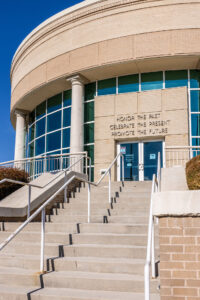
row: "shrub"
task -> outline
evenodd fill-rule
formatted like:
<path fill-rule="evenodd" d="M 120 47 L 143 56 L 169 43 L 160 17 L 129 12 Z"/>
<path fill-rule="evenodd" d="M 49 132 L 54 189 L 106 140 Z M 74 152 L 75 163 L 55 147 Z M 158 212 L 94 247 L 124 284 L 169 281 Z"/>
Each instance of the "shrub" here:
<path fill-rule="evenodd" d="M 9 179 L 25 182 L 28 182 L 28 175 L 25 171 L 15 168 L 8 168 L 0 167 L 0 181 L 6 178 Z M 22 186 L 17 184 L 5 182 L 6 183 L 0 184 L 0 200 L 1 200 L 18 189 L 22 187 Z"/>
<path fill-rule="evenodd" d="M 196 190 L 200 189 L 200 155 L 198 155 L 190 160 L 186 165 L 186 175 L 188 187 L 191 190 Z"/>

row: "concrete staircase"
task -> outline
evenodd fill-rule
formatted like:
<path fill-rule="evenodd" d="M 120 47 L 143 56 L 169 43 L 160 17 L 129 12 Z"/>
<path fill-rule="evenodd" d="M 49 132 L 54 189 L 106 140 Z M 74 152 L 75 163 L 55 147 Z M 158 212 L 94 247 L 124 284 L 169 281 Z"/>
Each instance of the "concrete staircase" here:
<path fill-rule="evenodd" d="M 75 197 L 69 197 L 69 203 L 63 203 L 63 195 L 59 195 L 54 208 L 46 219 L 46 242 L 45 246 L 46 264 L 46 274 L 42 275 L 38 274 L 40 259 L 40 229 L 41 225 L 38 221 L 30 223 L 0 254 L 0 300 L 19 300 L 23 299 L 44 300 L 55 299 L 78 300 L 139 300 L 144 299 L 144 280 L 143 276 L 146 252 L 148 217 L 151 186 L 151 182 L 125 182 L 124 186 L 114 181 L 112 185 L 112 204 L 108 205 L 108 188 L 106 183 L 102 184 L 97 188 L 92 187 L 91 199 L 92 205 L 91 215 L 92 213 L 91 223 L 87 225 L 87 188 L 83 188 L 75 193 Z M 0 242 L 7 237 L 18 227 L 20 223 L 3 223 L 0 233 Z M 157 279 L 151 282 L 151 300 L 160 299 Z"/>

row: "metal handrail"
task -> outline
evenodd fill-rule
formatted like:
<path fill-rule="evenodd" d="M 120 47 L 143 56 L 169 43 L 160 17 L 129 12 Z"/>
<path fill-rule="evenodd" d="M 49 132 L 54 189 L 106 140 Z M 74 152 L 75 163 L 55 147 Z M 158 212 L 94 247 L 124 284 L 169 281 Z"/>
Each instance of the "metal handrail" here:
<path fill-rule="evenodd" d="M 61 188 L 59 188 L 57 192 L 56 192 L 37 209 L 32 215 L 28 217 L 29 218 L 11 234 L 4 242 L 0 244 L 0 251 L 8 245 L 30 222 L 37 216 L 41 213 L 41 243 L 40 264 L 40 272 L 44 274 L 44 257 L 45 237 L 45 210 L 46 206 L 50 204 L 55 198 L 58 195 L 63 191 L 66 191 L 67 188 L 70 183 L 75 179 L 77 179 L 88 184 L 88 223 L 90 223 L 91 211 L 91 185 L 96 186 L 98 186 L 106 175 L 109 173 L 109 176 L 111 173 L 111 169 L 118 158 L 120 156 L 122 156 L 122 162 L 124 159 L 123 154 L 119 153 L 108 168 L 104 175 L 103 175 L 97 183 L 94 183 L 88 180 L 79 177 L 79 176 L 75 175 L 64 183 Z M 109 177 L 109 197 L 110 197 L 111 186 L 111 182 L 110 181 L 111 177 L 110 175 Z M 122 179 L 124 180 L 124 163 L 122 164 L 123 170 L 123 175 Z M 111 199 L 109 198 L 109 202 L 109 204 Z M 91 164 L 90 167 L 91 169 Z M 66 173 L 65 176 L 66 178 Z"/>
<path fill-rule="evenodd" d="M 83 159 L 86 157 L 84 156 L 83 156 L 74 163 L 66 169 L 65 170 L 61 172 L 52 179 L 46 184 L 42 186 L 41 185 L 37 185 L 29 183 L 27 183 L 6 178 L 0 181 L 0 185 L 6 182 L 13 183 L 25 186 L 25 185 L 28 186 L 28 205 L 27 214 L 27 218 L 31 217 L 30 216 L 31 208 L 30 210 L 31 200 L 31 187 L 39 188 L 40 189 L 44 188 L 50 184 L 62 175 L 65 174 L 66 177 L 66 172 L 68 171 L 77 164 Z"/>
<path fill-rule="evenodd" d="M 147 249 L 146 260 L 144 270 L 144 282 L 145 300 L 150 300 L 150 266 L 151 268 L 152 278 L 156 278 L 156 272 L 155 253 L 154 232 L 154 227 L 153 206 L 153 194 L 156 192 L 160 191 L 161 187 L 161 158 L 160 153 L 158 153 L 157 172 L 158 173 L 153 175 L 151 194 L 150 205 L 149 219 L 148 228 L 148 234 Z"/>
<path fill-rule="evenodd" d="M 18 163 L 32 160 L 48 158 L 55 157 L 69 156 L 76 155 L 74 156 L 79 155 L 86 155 L 87 157 L 87 151 L 83 151 L 85 152 L 68 153 L 59 154 L 51 155 L 52 154 L 48 155 L 49 154 L 45 155 L 41 155 L 33 157 L 26 158 L 18 160 L 14 160 L 3 162 L 0 163 L 0 167 L 2 165 L 4 165 L 12 163 Z"/>

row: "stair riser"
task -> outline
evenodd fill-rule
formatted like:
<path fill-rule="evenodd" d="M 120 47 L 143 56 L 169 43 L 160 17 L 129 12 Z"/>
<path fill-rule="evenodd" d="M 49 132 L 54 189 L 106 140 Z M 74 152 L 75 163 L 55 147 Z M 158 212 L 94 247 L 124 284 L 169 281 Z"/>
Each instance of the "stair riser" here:
<path fill-rule="evenodd" d="M 2 253 L 5 254 L 5 253 L 10 254 L 15 254 L 34 255 L 40 255 L 40 253 L 41 249 L 39 245 L 35 245 L 31 244 L 32 245 L 28 245 L 20 244 L 22 245 L 17 244 L 17 245 L 15 244 L 11 246 L 8 246 L 2 250 Z M 52 257 L 56 257 L 59 256 L 59 249 L 58 245 L 54 245 L 56 246 L 46 246 L 45 249 L 45 255 Z"/>
<path fill-rule="evenodd" d="M 67 232 L 72 233 L 76 233 L 77 231 L 77 226 L 74 222 L 74 224 L 66 224 L 64 228 L 63 229 L 63 224 L 57 224 L 49 223 L 48 220 L 48 215 L 47 217 L 47 221 L 45 227 L 45 231 L 48 232 L 61 232 L 65 233 Z M 23 230 L 23 232 L 41 232 L 41 223 L 29 223 Z M 5 231 L 13 232 L 14 231 L 22 224 L 20 223 L 5 223 L 4 228 L 5 226 Z"/>
<path fill-rule="evenodd" d="M 107 223 L 109 224 L 98 224 L 100 225 L 92 224 L 80 224 L 79 229 L 80 227 L 80 233 L 105 233 L 110 234 L 108 233 L 129 234 L 134 234 L 143 230 L 146 230 L 143 232 L 147 232 L 147 225 L 142 224 L 141 226 L 137 226 L 137 224 L 136 222 L 139 221 L 141 222 L 141 219 L 137 220 L 136 218 L 135 222 L 136 225 L 124 225 L 118 224 L 114 225 Z"/>
<path fill-rule="evenodd" d="M 145 246 L 147 243 L 147 236 L 143 237 L 144 236 L 133 237 L 119 236 L 121 237 L 102 236 L 95 236 L 89 237 L 91 236 L 73 235 L 72 240 L 73 244 L 92 244 L 119 245 L 127 245 L 132 246 L 130 245 L 141 246 Z"/>
<path fill-rule="evenodd" d="M 124 216 L 112 215 L 108 217 L 108 223 L 110 224 L 114 223 L 112 224 L 136 224 L 136 221 L 139 224 L 148 224 L 148 218 L 145 216 L 144 218 L 144 214 L 141 214 L 141 217 L 138 213 L 134 216 Z"/>
<path fill-rule="evenodd" d="M 115 273 L 134 274 L 138 274 L 143 275 L 144 269 L 144 264 L 136 264 L 116 263 L 110 263 L 104 264 L 106 263 L 100 263 L 97 261 L 92 262 L 88 261 L 87 262 L 77 261 L 76 260 L 72 261 L 55 260 L 55 270 L 58 271 L 67 271 L 65 270 L 72 271 L 92 272 L 105 273 Z"/>
<path fill-rule="evenodd" d="M 35 286 L 39 287 L 40 285 L 40 281 L 39 277 L 37 273 L 33 275 L 11 274 L 13 273 L 8 274 L 4 273 L 1 273 L 0 276 L 0 283 L 9 286 L 9 285 L 14 286 Z M 1 295 L 0 298 L 1 300 Z"/>
<path fill-rule="evenodd" d="M 14 257 L 12 258 L 0 257 L 0 265 L 3 267 L 13 267 L 27 269 L 38 270 L 39 272 L 40 268 L 40 257 L 38 254 L 38 259 L 34 260 L 28 259 L 19 259 Z M 45 268 L 46 270 L 46 265 Z"/>
<path fill-rule="evenodd" d="M 93 290 L 111 291 L 126 292 L 143 292 L 144 290 L 144 285 L 143 281 L 120 280 L 98 279 L 75 278 L 59 277 L 55 278 L 56 276 L 53 277 L 48 275 L 43 277 L 44 281 L 44 286 L 47 287 L 61 287 L 78 289 Z"/>
<path fill-rule="evenodd" d="M 86 223 L 88 222 L 88 218 L 87 214 L 82 213 L 84 214 L 79 216 L 75 215 L 57 216 L 51 216 L 50 219 L 53 224 L 56 225 L 56 223 L 63 223 L 67 225 L 69 223 L 74 222 L 75 224 L 82 223 Z M 102 223 L 103 221 L 103 215 L 100 215 L 96 216 L 91 216 L 91 223 Z M 65 225 L 61 224 L 62 226 L 62 232 L 65 232 Z"/>
<path fill-rule="evenodd" d="M 96 257 L 125 258 L 131 258 L 144 259 L 146 254 L 146 248 L 131 249 L 127 248 L 113 247 L 104 249 L 106 248 L 97 247 L 99 248 L 87 247 L 81 247 L 75 246 L 77 247 L 64 247 L 64 253 L 67 258 L 67 256 L 74 257 L 72 256 L 88 257 L 93 256 L 91 257 Z"/>
<path fill-rule="evenodd" d="M 62 236 L 54 234 L 55 235 L 50 235 L 46 234 L 45 236 L 45 240 L 47 243 L 51 243 L 64 244 L 69 242 L 69 234 L 65 233 L 67 234 L 63 234 Z M 31 233 L 32 234 L 26 234 L 20 233 L 17 237 L 16 235 L 15 241 L 17 242 L 21 241 L 26 242 L 32 242 L 33 240 L 38 243 L 41 241 L 41 233 L 39 232 L 35 234 Z M 5 234 L 1 235 L 0 236 L 0 242 L 2 242 L 12 233 L 5 232 Z"/>

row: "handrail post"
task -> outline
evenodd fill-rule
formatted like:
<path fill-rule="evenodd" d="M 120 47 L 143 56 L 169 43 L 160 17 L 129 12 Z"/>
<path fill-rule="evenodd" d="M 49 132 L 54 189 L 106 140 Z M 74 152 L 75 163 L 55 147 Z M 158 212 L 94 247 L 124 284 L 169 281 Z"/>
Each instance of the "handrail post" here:
<path fill-rule="evenodd" d="M 91 174 L 91 158 L 89 158 L 89 180 L 91 183 L 92 178 L 91 177 L 92 172 Z"/>
<path fill-rule="evenodd" d="M 155 261 L 155 247 L 154 232 L 154 218 L 152 215 L 152 231 L 151 235 L 152 233 L 151 242 L 151 264 L 152 274 L 152 278 L 156 278 L 156 274 Z"/>
<path fill-rule="evenodd" d="M 111 168 L 109 171 L 109 203 L 111 203 Z"/>
<path fill-rule="evenodd" d="M 64 203 L 67 203 L 67 185 L 64 190 Z M 65 172 L 64 175 L 65 173 L 64 181 L 67 181 L 67 171 L 65 171 Z"/>
<path fill-rule="evenodd" d="M 30 212 L 31 200 L 31 185 L 29 185 L 28 188 L 28 203 L 27 216 L 27 220 L 30 216 Z"/>
<path fill-rule="evenodd" d="M 90 223 L 91 219 L 91 187 L 89 182 L 88 184 L 88 223 Z"/>
<path fill-rule="evenodd" d="M 41 249 L 40 264 L 40 272 L 43 273 L 44 273 L 44 256 L 45 240 L 45 208 L 43 208 L 41 214 Z"/>
<path fill-rule="evenodd" d="M 122 155 L 122 182 L 124 183 L 125 174 L 124 161 L 124 155 Z"/>

